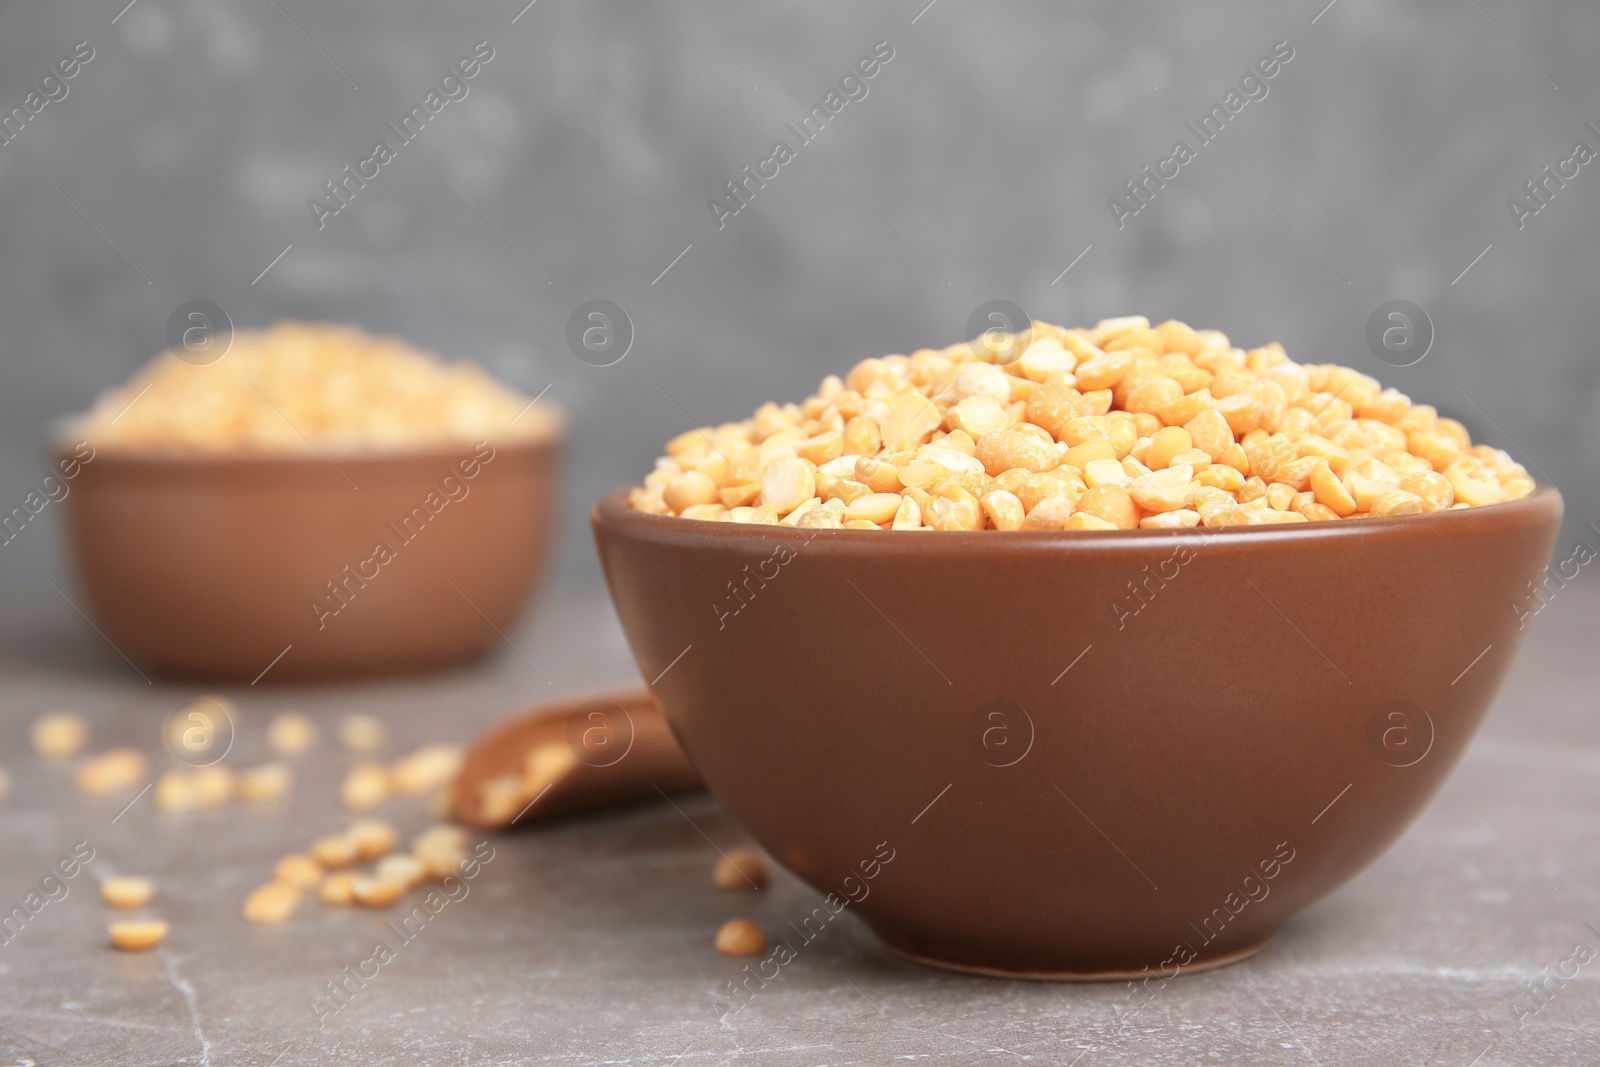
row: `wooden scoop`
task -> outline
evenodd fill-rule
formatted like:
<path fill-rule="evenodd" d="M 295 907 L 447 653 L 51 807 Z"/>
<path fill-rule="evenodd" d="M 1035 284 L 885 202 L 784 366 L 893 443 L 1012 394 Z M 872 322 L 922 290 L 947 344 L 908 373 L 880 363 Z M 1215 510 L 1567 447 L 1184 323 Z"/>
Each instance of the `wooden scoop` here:
<path fill-rule="evenodd" d="M 662 711 L 649 690 L 637 689 L 539 704 L 492 727 L 471 746 L 457 780 L 451 804 L 453 817 L 466 825 L 486 829 L 506 829 L 614 807 L 677 792 L 702 789 L 703 785 L 671 731 Z"/>

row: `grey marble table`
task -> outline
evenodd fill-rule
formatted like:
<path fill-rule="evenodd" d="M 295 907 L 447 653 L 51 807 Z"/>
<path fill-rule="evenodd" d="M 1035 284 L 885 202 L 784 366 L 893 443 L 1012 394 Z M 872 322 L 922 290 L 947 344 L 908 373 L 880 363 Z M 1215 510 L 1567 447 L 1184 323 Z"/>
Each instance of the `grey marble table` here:
<path fill-rule="evenodd" d="M 724 919 L 744 913 L 773 931 L 812 908 L 818 895 L 780 870 L 763 896 L 716 893 L 707 883 L 715 849 L 742 841 L 740 828 L 708 797 L 651 806 L 494 840 L 494 859 L 410 941 L 399 943 L 382 912 L 304 905 L 292 924 L 257 928 L 239 920 L 238 904 L 281 854 L 345 824 L 333 788 L 347 756 L 325 737 L 339 716 L 359 709 L 390 720 L 392 756 L 426 740 L 462 739 L 529 700 L 631 680 L 634 667 L 602 594 L 555 594 L 489 663 L 453 674 L 350 686 L 227 690 L 243 710 L 234 764 L 266 759 L 262 730 L 270 713 L 299 706 L 324 724 L 325 743 L 301 760 L 299 781 L 281 813 L 239 805 L 190 815 L 158 814 L 145 796 L 117 817 L 130 795 L 88 801 L 72 792 L 67 769 L 37 760 L 26 747 L 27 723 L 50 707 L 74 707 L 92 721 L 97 744 L 154 745 L 157 722 L 192 690 L 142 680 L 61 603 L 11 607 L 0 639 L 0 759 L 15 781 L 0 809 L 0 902 L 9 910 L 79 841 L 91 841 L 96 860 L 0 950 L 1 1063 L 232 1064 L 828 1064 L 905 1062 L 1455 1064 L 1600 1062 L 1600 958 L 1567 980 L 1551 977 L 1580 941 L 1600 952 L 1600 720 L 1594 715 L 1600 591 L 1572 584 L 1541 613 L 1498 706 L 1449 786 L 1390 853 L 1350 884 L 1290 923 L 1267 950 L 1245 963 L 1172 981 L 1131 1020 L 1118 1024 L 1127 986 L 1028 983 L 959 977 L 893 958 L 847 913 L 740 1012 L 725 1016 L 717 993 L 742 965 L 714 953 L 710 938 Z M 134 956 L 110 949 L 94 878 L 116 869 L 159 879 L 158 909 L 174 926 L 163 948 Z M 378 939 L 396 945 L 391 960 L 320 1024 L 311 1000 L 371 955 Z M 424 800 L 392 800 L 379 813 L 411 832 L 429 821 Z"/>

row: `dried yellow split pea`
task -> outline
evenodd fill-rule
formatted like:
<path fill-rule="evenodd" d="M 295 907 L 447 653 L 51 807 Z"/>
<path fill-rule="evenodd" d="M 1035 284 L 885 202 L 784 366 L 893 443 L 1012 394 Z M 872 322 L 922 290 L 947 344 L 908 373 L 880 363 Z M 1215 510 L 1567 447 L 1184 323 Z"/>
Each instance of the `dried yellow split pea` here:
<path fill-rule="evenodd" d="M 359 856 L 359 844 L 349 833 L 327 835 L 314 839 L 311 844 L 310 854 L 320 863 L 337 869 L 342 868 L 356 861 Z"/>
<path fill-rule="evenodd" d="M 274 717 L 268 728 L 268 742 L 273 751 L 280 755 L 299 755 L 309 750 L 315 745 L 318 735 L 317 727 L 310 717 L 298 711 L 286 711 Z"/>
<path fill-rule="evenodd" d="M 163 773 L 157 781 L 153 795 L 153 802 L 158 811 L 171 812 L 194 810 L 200 806 L 198 797 L 188 773 L 181 770 L 170 770 Z"/>
<path fill-rule="evenodd" d="M 346 774 L 340 786 L 340 801 L 349 810 L 364 812 L 372 810 L 388 798 L 391 792 L 389 771 L 379 764 L 363 763 L 352 767 Z"/>
<path fill-rule="evenodd" d="M 163 942 L 170 929 L 170 925 L 166 920 L 154 919 L 144 920 L 120 920 L 111 922 L 108 927 L 108 935 L 113 945 L 121 951 L 142 951 L 154 948 Z"/>
<path fill-rule="evenodd" d="M 767 887 L 769 874 L 765 863 L 757 853 L 748 848 L 736 848 L 728 851 L 714 866 L 712 876 L 713 883 L 717 888 L 727 890 L 758 890 Z"/>
<path fill-rule="evenodd" d="M 114 876 L 106 878 L 101 884 L 101 895 L 105 903 L 118 909 L 135 909 L 143 907 L 153 898 L 155 887 L 152 879 L 136 876 Z"/>
<path fill-rule="evenodd" d="M 423 881 L 426 873 L 423 863 L 413 855 L 401 853 L 388 855 L 379 860 L 374 869 L 374 876 L 377 880 L 399 883 L 407 889 Z"/>
<path fill-rule="evenodd" d="M 435 848 L 446 848 L 464 852 L 469 842 L 468 834 L 465 829 L 457 825 L 446 823 L 440 823 L 427 827 L 412 839 L 412 850 Z"/>
<path fill-rule="evenodd" d="M 537 746 L 525 756 L 522 792 L 527 801 L 535 798 L 554 783 L 562 779 L 578 765 L 579 761 L 571 745 L 566 743 L 556 742 Z"/>
<path fill-rule="evenodd" d="M 467 853 L 468 839 L 461 827 L 445 824 L 428 828 L 413 841 L 412 854 L 422 866 L 425 878 L 440 880 L 457 873 Z"/>
<path fill-rule="evenodd" d="M 281 858 L 274 868 L 274 881 L 300 891 L 308 890 L 314 888 L 323 880 L 323 865 L 316 859 L 309 855 L 301 853 L 292 853 Z"/>
<path fill-rule="evenodd" d="M 735 956 L 748 956 L 757 955 L 767 947 L 767 938 L 759 926 L 750 920 L 742 919 L 735 919 L 727 922 L 718 930 L 715 940 L 715 947 L 720 954 Z"/>
<path fill-rule="evenodd" d="M 372 715 L 356 714 L 344 717 L 338 725 L 338 736 L 341 744 L 350 751 L 360 753 L 369 753 L 383 746 L 387 739 L 387 727 L 383 720 Z"/>
<path fill-rule="evenodd" d="M 524 804 L 522 777 L 517 775 L 505 775 L 485 781 L 479 788 L 479 813 L 482 820 L 491 825 L 502 825 L 508 823 L 520 813 Z"/>
<path fill-rule="evenodd" d="M 408 887 L 403 882 L 358 876 L 351 879 L 356 901 L 366 907 L 379 908 L 391 906 L 397 902 Z"/>
<path fill-rule="evenodd" d="M 244 771 L 240 774 L 237 785 L 238 796 L 243 801 L 253 803 L 263 803 L 276 800 L 287 794 L 292 787 L 294 779 L 293 769 L 286 763 L 274 762 Z"/>
<path fill-rule="evenodd" d="M 330 905 L 347 905 L 355 902 L 355 888 L 349 877 L 339 872 L 332 872 L 325 877 L 318 889 L 318 898 L 322 903 Z"/>
<path fill-rule="evenodd" d="M 191 779 L 201 806 L 209 808 L 219 806 L 227 802 L 235 794 L 235 784 L 233 772 L 226 766 L 220 763 L 196 768 L 191 773 Z"/>
<path fill-rule="evenodd" d="M 391 824 L 378 819 L 358 819 L 348 827 L 344 836 L 354 846 L 355 858 L 369 862 L 379 859 L 393 850 L 397 839 L 397 832 Z"/>
<path fill-rule="evenodd" d="M 156 809 L 166 812 L 178 812 L 218 807 L 225 803 L 235 792 L 234 775 L 225 765 L 214 764 L 208 766 L 190 769 L 174 769 L 164 772 L 157 781 L 153 797 Z"/>
<path fill-rule="evenodd" d="M 300 898 L 300 892 L 292 886 L 281 882 L 272 882 L 257 888 L 246 897 L 241 910 L 242 917 L 248 922 L 258 924 L 273 924 L 286 922 L 291 918 Z"/>
<path fill-rule="evenodd" d="M 149 780 L 150 770 L 147 758 L 136 749 L 121 748 L 88 758 L 78 765 L 74 774 L 74 784 L 78 791 L 87 795 L 98 796 L 121 790 L 143 786 Z"/>
<path fill-rule="evenodd" d="M 447 744 L 430 744 L 421 747 L 396 762 L 391 769 L 390 777 L 393 790 L 398 793 L 416 795 L 440 788 L 454 781 L 465 756 L 460 746 Z"/>
<path fill-rule="evenodd" d="M 35 752 L 48 758 L 64 758 L 76 755 L 85 747 L 89 739 L 89 729 L 87 723 L 75 713 L 70 711 L 56 711 L 41 716 L 32 723 L 30 730 L 30 740 Z"/>

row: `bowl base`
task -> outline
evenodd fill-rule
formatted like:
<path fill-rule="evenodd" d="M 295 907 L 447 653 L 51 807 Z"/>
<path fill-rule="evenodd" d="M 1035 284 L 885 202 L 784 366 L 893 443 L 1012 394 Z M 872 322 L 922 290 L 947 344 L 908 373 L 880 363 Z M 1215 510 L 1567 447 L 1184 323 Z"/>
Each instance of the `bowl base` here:
<path fill-rule="evenodd" d="M 1150 969 L 1078 971 L 1015 970 L 940 959 L 907 949 L 878 933 L 878 940 L 893 953 L 913 962 L 938 969 L 1001 979 L 1076 982 L 1101 982 L 1133 980 L 1151 977 Z M 1226 966 L 1246 959 L 1261 951 L 1272 941 L 1274 934 L 1270 933 L 1258 942 L 1227 952 L 1198 958 L 1180 968 L 1180 973 L 1187 974 Z"/>

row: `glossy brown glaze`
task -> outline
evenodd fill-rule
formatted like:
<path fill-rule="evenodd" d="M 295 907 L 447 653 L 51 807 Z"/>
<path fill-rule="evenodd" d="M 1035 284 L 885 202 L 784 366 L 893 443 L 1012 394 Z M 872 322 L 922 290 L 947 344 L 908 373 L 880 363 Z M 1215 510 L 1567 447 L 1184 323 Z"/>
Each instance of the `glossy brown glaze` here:
<path fill-rule="evenodd" d="M 1518 502 L 1414 517 L 1213 530 L 1058 533 L 812 531 L 684 520 L 631 511 L 619 492 L 598 503 L 592 522 L 613 597 L 639 665 L 705 783 L 766 849 L 821 892 L 837 894 L 898 952 L 943 966 L 1027 977 L 1107 977 L 1132 973 L 1171 974 L 1240 957 L 1265 943 L 1284 920 L 1354 876 L 1391 845 L 1443 785 L 1479 726 L 1521 642 L 1519 608 L 1547 560 L 1561 517 L 1561 496 L 1547 487 Z"/>
<path fill-rule="evenodd" d="M 641 689 L 563 699 L 534 706 L 493 726 L 472 744 L 453 788 L 451 807 L 453 817 L 467 825 L 488 830 L 527 826 L 661 797 L 702 787 L 650 691 Z M 547 746 L 565 748 L 577 758 L 556 777 L 526 797 L 526 807 L 505 817 L 485 811 L 481 803 L 483 785 L 500 777 L 525 775 L 529 755 Z"/>
<path fill-rule="evenodd" d="M 486 463 L 470 444 L 419 452 L 318 457 L 157 457 L 102 451 L 82 468 L 67 499 L 69 539 L 88 613 L 115 647 L 147 670 L 188 677 L 251 681 L 281 654 L 262 682 L 432 669 L 472 660 L 500 640 L 527 600 L 547 550 L 559 444 L 551 441 L 496 446 Z M 391 554 L 383 563 L 380 542 Z"/>

